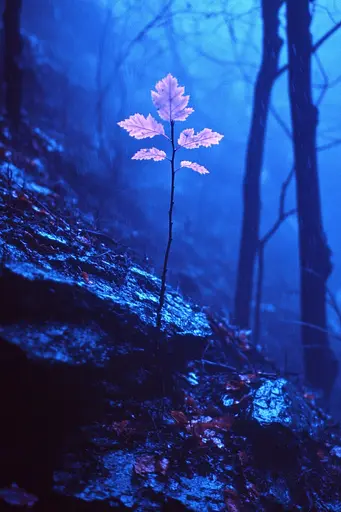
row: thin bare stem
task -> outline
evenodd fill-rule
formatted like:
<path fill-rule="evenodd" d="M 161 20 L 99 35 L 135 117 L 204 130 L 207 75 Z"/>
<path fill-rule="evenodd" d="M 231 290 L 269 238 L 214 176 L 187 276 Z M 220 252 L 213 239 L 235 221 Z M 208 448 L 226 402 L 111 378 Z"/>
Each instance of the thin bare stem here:
<path fill-rule="evenodd" d="M 164 305 L 166 288 L 166 279 L 168 267 L 168 263 L 172 240 L 173 232 L 173 211 L 174 205 L 175 183 L 175 176 L 176 172 L 175 167 L 175 158 L 176 150 L 175 146 L 174 127 L 174 121 L 171 121 L 171 143 L 172 147 L 171 168 L 171 188 L 169 209 L 168 218 L 168 240 L 164 260 L 161 282 L 161 287 L 158 307 L 157 312 L 156 325 L 161 331 L 162 310 Z"/>

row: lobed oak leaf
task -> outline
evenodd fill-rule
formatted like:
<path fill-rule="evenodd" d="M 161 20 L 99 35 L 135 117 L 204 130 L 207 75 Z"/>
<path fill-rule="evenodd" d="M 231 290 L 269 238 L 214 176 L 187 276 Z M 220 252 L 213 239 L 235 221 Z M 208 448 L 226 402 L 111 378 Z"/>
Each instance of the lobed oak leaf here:
<path fill-rule="evenodd" d="M 149 149 L 141 149 L 135 153 L 132 159 L 139 160 L 148 160 L 161 161 L 165 159 L 166 158 L 166 154 L 165 152 L 154 147 L 153 147 Z"/>
<path fill-rule="evenodd" d="M 126 130 L 129 134 L 131 136 L 137 139 L 151 138 L 157 135 L 165 135 L 164 128 L 162 124 L 156 121 L 150 114 L 146 117 L 141 114 L 137 114 L 131 115 L 128 119 L 121 121 L 117 123 L 120 127 Z"/>
<path fill-rule="evenodd" d="M 187 118 L 194 110 L 193 108 L 187 107 L 190 98 L 188 95 L 184 95 L 185 88 L 178 85 L 177 79 L 170 74 L 169 74 L 158 82 L 155 87 L 156 91 L 151 91 L 152 100 L 156 108 L 161 119 L 169 122 L 174 121 L 185 121 Z"/>
<path fill-rule="evenodd" d="M 217 132 L 213 132 L 210 128 L 205 128 L 196 134 L 195 133 L 193 128 L 189 128 L 182 131 L 179 136 L 178 140 L 178 144 L 182 147 L 189 149 L 193 149 L 201 147 L 209 147 L 219 143 L 224 136 Z"/>
<path fill-rule="evenodd" d="M 180 164 L 181 167 L 184 167 L 189 168 L 200 174 L 207 174 L 210 172 L 203 166 L 198 164 L 198 163 L 187 161 L 181 161 Z"/>

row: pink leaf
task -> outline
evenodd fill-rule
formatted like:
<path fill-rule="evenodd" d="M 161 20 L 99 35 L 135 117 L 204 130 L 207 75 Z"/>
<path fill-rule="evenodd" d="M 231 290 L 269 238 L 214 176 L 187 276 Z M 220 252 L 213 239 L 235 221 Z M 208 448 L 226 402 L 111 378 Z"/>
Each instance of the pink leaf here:
<path fill-rule="evenodd" d="M 149 114 L 147 118 L 142 115 L 143 114 L 136 114 L 132 115 L 127 119 L 123 121 L 118 122 L 117 124 L 128 132 L 130 136 L 134 137 L 137 139 L 151 138 L 157 135 L 165 135 L 165 133 L 163 125 L 159 123 Z"/>
<path fill-rule="evenodd" d="M 165 152 L 154 147 L 153 147 L 149 149 L 140 149 L 132 158 L 132 159 L 139 160 L 149 160 L 160 161 L 165 159 L 166 158 L 166 154 Z"/>
<path fill-rule="evenodd" d="M 205 167 L 193 162 L 187 161 L 181 161 L 180 164 L 181 167 L 184 167 L 189 168 L 200 174 L 208 174 L 209 172 Z"/>
<path fill-rule="evenodd" d="M 194 129 L 190 128 L 182 131 L 179 136 L 178 143 L 181 147 L 184 147 L 188 149 L 192 149 L 197 148 L 201 146 L 208 147 L 215 144 L 219 144 L 220 140 L 224 137 L 220 133 L 214 132 L 210 129 L 206 128 L 196 134 L 194 133 Z"/>
<path fill-rule="evenodd" d="M 159 116 L 164 120 L 169 122 L 172 121 L 184 121 L 194 110 L 194 109 L 187 107 L 190 96 L 184 96 L 184 87 L 178 85 L 178 80 L 169 74 L 157 83 L 155 87 L 156 91 L 151 91 L 152 100 L 158 111 Z"/>

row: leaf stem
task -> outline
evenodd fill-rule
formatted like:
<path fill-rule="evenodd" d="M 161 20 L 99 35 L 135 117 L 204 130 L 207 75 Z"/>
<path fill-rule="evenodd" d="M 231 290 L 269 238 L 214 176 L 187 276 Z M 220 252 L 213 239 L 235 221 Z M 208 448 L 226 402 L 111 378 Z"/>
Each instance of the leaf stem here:
<path fill-rule="evenodd" d="M 171 137 L 170 137 L 172 148 L 172 156 L 170 161 L 171 165 L 171 184 L 170 199 L 168 217 L 168 240 L 165 253 L 163 267 L 161 282 L 161 287 L 160 291 L 159 302 L 157 311 L 156 324 L 157 328 L 161 330 L 162 310 L 164 305 L 166 288 L 166 279 L 168 267 L 168 263 L 171 246 L 172 242 L 173 230 L 173 211 L 174 205 L 175 183 L 175 176 L 176 172 L 175 167 L 175 154 L 176 152 L 174 134 L 174 121 L 171 121 Z"/>

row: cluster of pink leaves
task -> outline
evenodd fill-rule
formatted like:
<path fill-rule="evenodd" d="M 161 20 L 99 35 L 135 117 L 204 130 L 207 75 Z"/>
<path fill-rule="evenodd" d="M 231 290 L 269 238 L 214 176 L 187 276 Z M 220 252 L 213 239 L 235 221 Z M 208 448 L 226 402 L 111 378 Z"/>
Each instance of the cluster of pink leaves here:
<path fill-rule="evenodd" d="M 155 91 L 151 91 L 151 95 L 153 103 L 156 108 L 161 119 L 170 123 L 178 121 L 185 121 L 190 114 L 194 112 L 193 108 L 188 107 L 190 97 L 184 94 L 185 90 L 171 74 L 169 74 L 155 85 Z M 118 123 L 119 126 L 123 128 L 133 137 L 137 139 L 153 138 L 154 136 L 159 135 L 169 139 L 165 132 L 164 126 L 160 123 L 150 114 L 146 117 L 138 113 L 131 116 L 127 119 Z M 193 149 L 201 147 L 209 147 L 220 142 L 224 136 L 207 128 L 205 128 L 196 134 L 193 128 L 182 130 L 177 140 L 178 146 L 176 150 L 183 148 L 188 149 Z M 165 151 L 153 147 L 146 149 L 141 149 L 135 153 L 132 159 L 139 160 L 148 160 L 161 161 L 167 159 Z M 187 160 L 180 161 L 180 168 L 184 167 L 189 168 L 200 174 L 208 174 L 209 171 L 203 166 Z"/>

